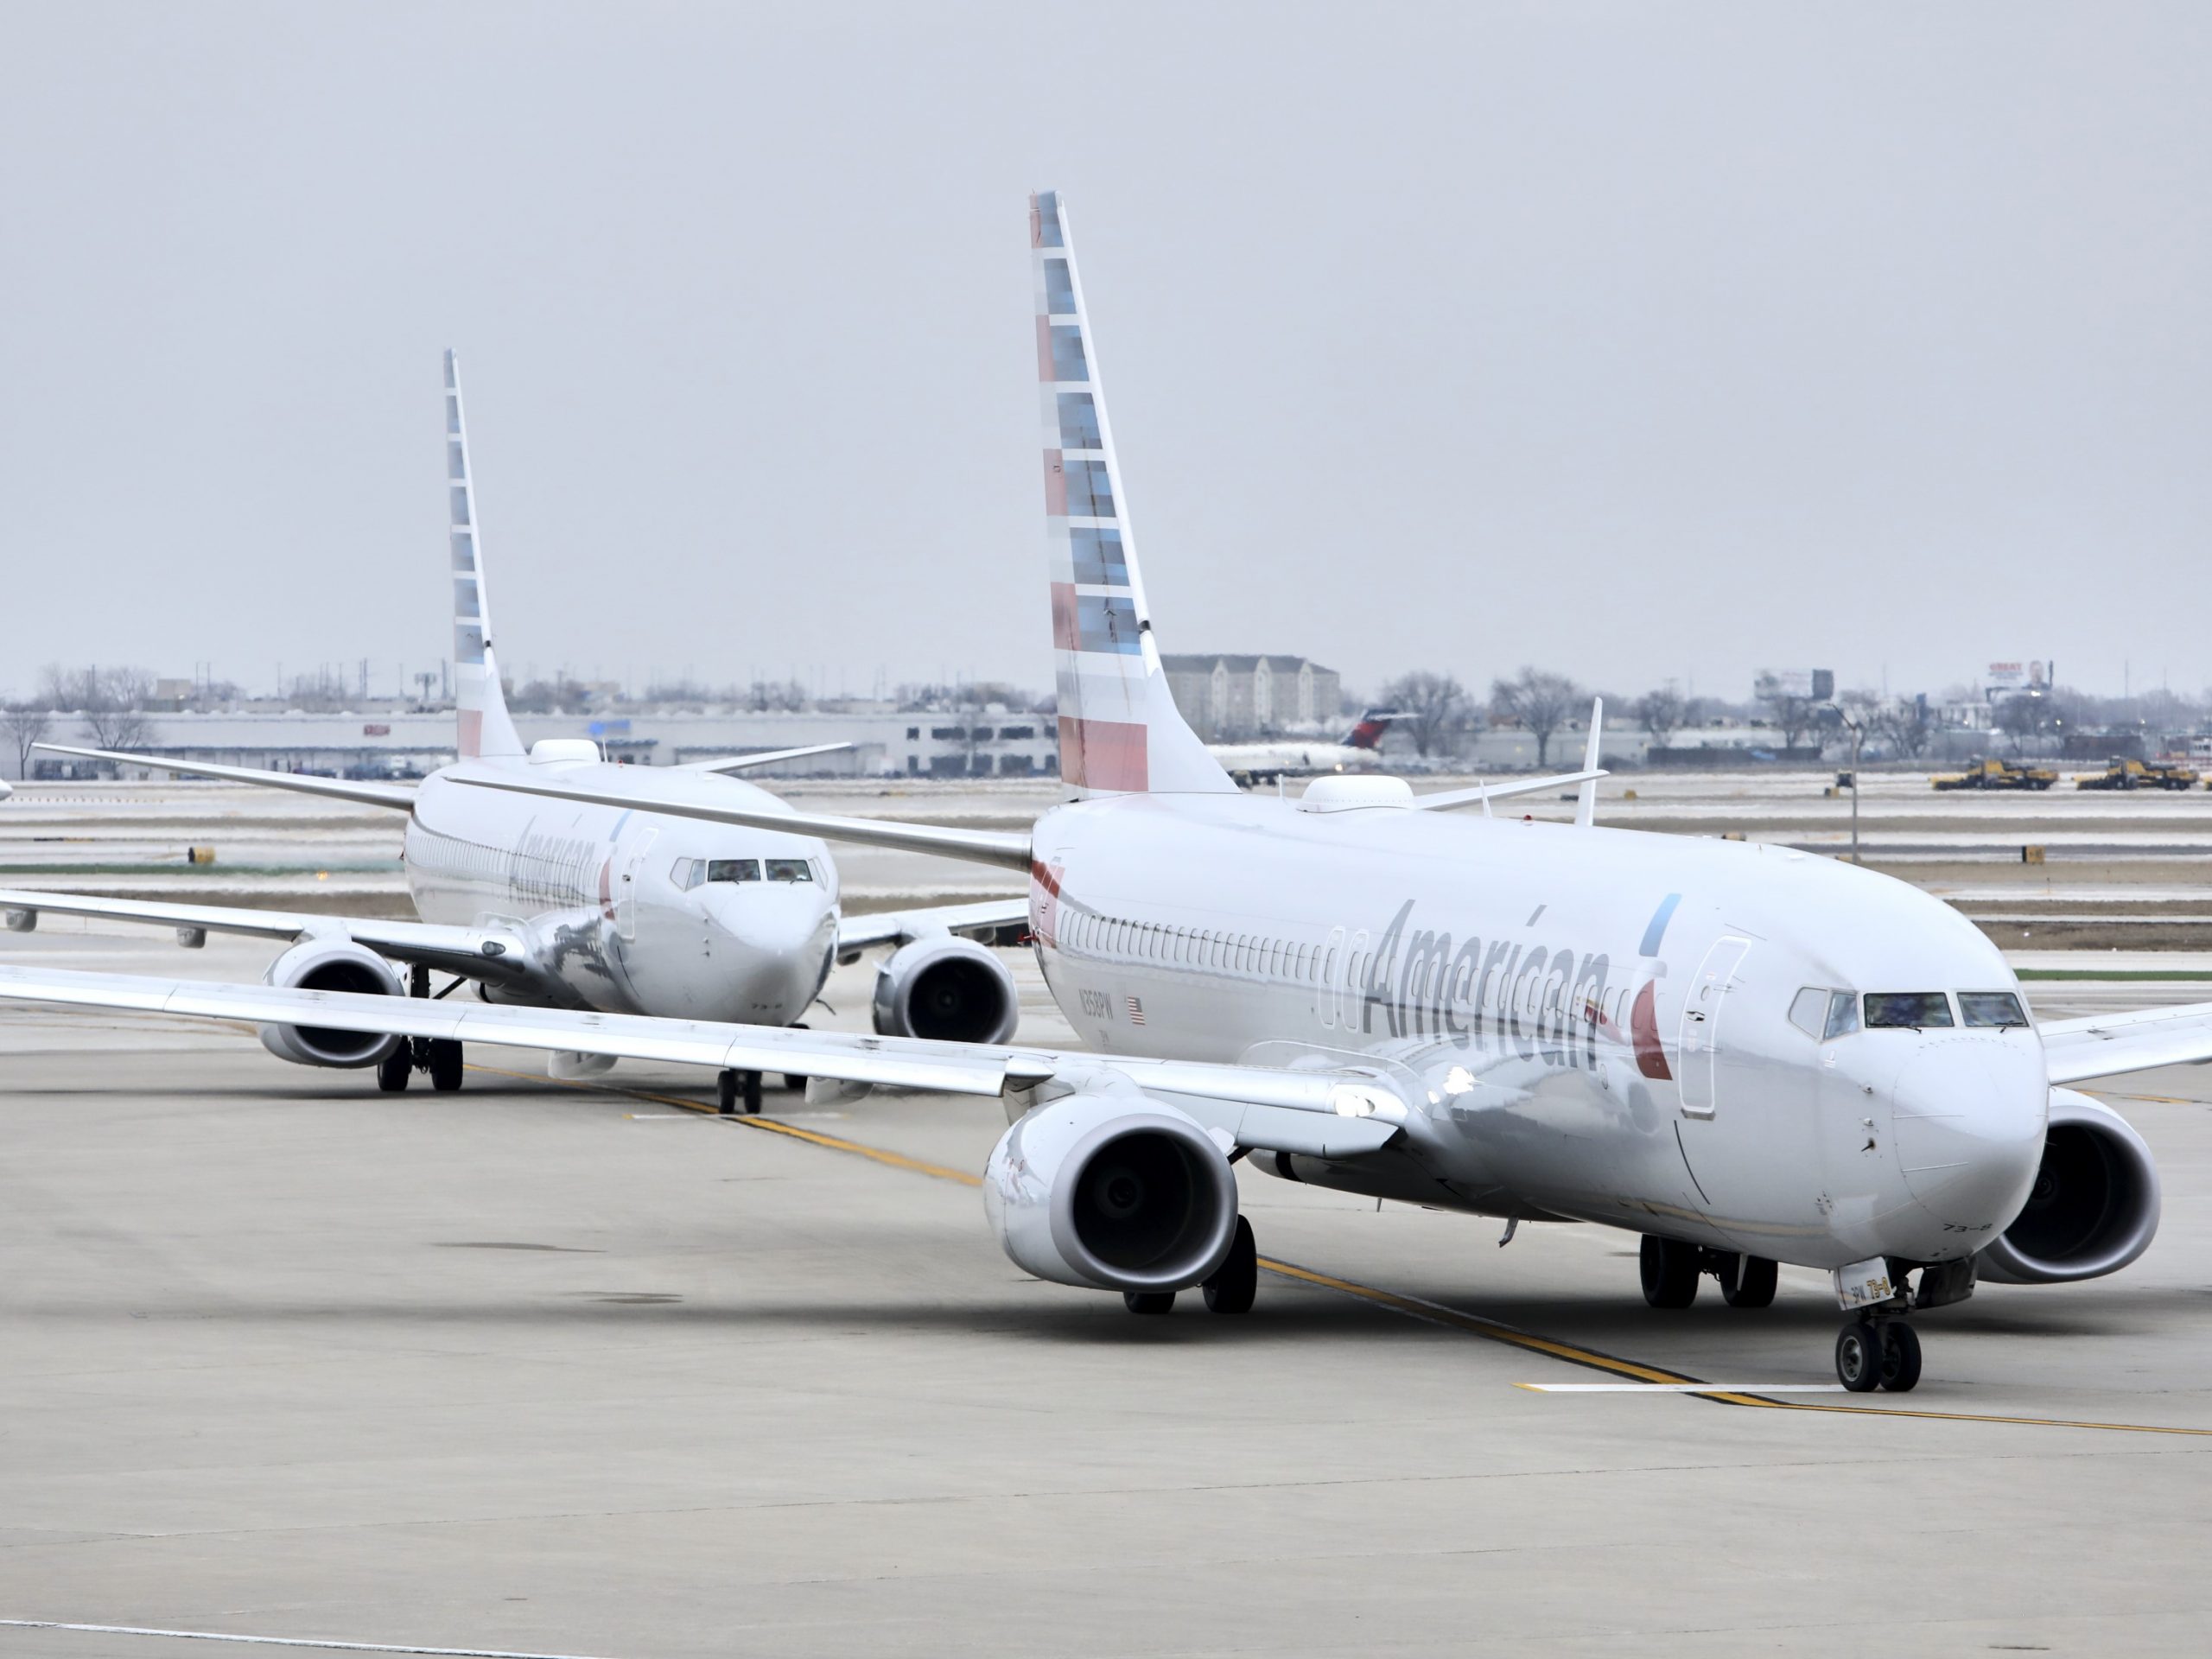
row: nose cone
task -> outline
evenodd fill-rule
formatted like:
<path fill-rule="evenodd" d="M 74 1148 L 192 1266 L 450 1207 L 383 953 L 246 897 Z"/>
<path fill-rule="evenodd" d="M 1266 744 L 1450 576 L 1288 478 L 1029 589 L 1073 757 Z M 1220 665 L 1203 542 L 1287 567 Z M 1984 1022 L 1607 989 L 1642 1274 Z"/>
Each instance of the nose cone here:
<path fill-rule="evenodd" d="M 707 909 L 711 924 L 727 942 L 713 954 L 729 981 L 734 1002 L 730 1018 L 783 1024 L 798 1018 L 819 986 L 835 935 L 834 902 L 822 887 L 810 884 L 747 883 L 712 894 Z"/>
<path fill-rule="evenodd" d="M 1894 1087 L 1894 1135 L 1901 1171 L 1915 1200 L 1950 1233 L 1971 1239 L 1992 1236 L 2012 1222 L 2026 1199 L 2040 1163 L 2049 1107 L 2049 1084 L 2040 1057 L 2022 1032 L 2002 1038 L 1961 1037 L 1934 1039 L 1904 1065 Z"/>

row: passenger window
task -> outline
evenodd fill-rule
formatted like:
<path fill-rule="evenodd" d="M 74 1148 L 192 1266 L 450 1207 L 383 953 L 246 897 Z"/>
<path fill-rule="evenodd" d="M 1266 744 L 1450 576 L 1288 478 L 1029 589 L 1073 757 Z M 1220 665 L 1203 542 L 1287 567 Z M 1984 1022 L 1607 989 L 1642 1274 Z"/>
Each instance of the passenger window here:
<path fill-rule="evenodd" d="M 812 882 L 813 877 L 808 861 L 803 858 L 772 858 L 765 861 L 767 880 L 771 881 L 798 883 Z"/>
<path fill-rule="evenodd" d="M 1808 987 L 1800 990 L 1792 1002 L 1789 1014 L 1790 1022 L 1817 1041 L 1822 1039 L 1827 1023 L 1831 994 L 1824 988 Z"/>
<path fill-rule="evenodd" d="M 1962 992 L 1958 995 L 1963 1023 L 1969 1027 L 2025 1027 L 2029 1023 L 2017 998 L 2010 993 Z"/>
<path fill-rule="evenodd" d="M 1832 1039 L 1860 1030 L 1858 997 L 1847 991 L 1835 991 L 1831 993 L 1823 1039 Z"/>
<path fill-rule="evenodd" d="M 1954 1023 L 1948 998 L 1943 993 L 1911 993 L 1868 994 L 1864 997 L 1866 1025 L 1870 1029 L 1950 1027 Z"/>
<path fill-rule="evenodd" d="M 761 879 L 760 861 L 752 859 L 722 859 L 705 861 L 705 880 L 709 882 L 737 882 L 757 881 Z"/>

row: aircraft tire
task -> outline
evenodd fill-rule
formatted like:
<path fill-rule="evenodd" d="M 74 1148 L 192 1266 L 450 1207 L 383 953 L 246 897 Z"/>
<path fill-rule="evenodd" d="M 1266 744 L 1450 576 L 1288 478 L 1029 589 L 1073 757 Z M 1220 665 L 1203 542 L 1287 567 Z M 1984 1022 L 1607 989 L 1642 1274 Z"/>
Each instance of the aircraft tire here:
<path fill-rule="evenodd" d="M 1845 1325 L 1837 1337 L 1834 1363 L 1839 1381 L 1847 1391 L 1857 1393 L 1872 1392 L 1881 1382 L 1883 1338 L 1877 1326 L 1871 1321 L 1855 1320 Z"/>
<path fill-rule="evenodd" d="M 1697 1296 L 1700 1276 L 1700 1255 L 1696 1247 L 1648 1235 L 1643 1236 L 1639 1252 L 1639 1273 L 1643 1294 L 1649 1306 L 1672 1310 L 1689 1308 Z"/>
<path fill-rule="evenodd" d="M 804 1091 L 807 1079 L 802 1075 L 787 1073 L 784 1075 L 784 1085 L 786 1090 L 794 1092 Z"/>
<path fill-rule="evenodd" d="M 1920 1380 L 1923 1366 L 1923 1350 L 1916 1331 L 1907 1322 L 1901 1319 L 1886 1322 L 1879 1328 L 1883 1343 L 1879 1372 L 1880 1386 L 1887 1391 L 1901 1393 L 1912 1390 Z"/>
<path fill-rule="evenodd" d="M 739 1072 L 731 1069 L 724 1069 L 717 1073 L 717 1110 L 720 1115 L 733 1115 L 736 1109 Z"/>
<path fill-rule="evenodd" d="M 1142 1315 L 1162 1315 L 1172 1312 L 1177 1293 L 1169 1292 L 1125 1292 L 1123 1300 L 1128 1313 Z"/>
<path fill-rule="evenodd" d="M 1218 1314 L 1243 1314 L 1250 1312 L 1256 1296 L 1257 1270 L 1255 1240 L 1249 1220 L 1240 1215 L 1236 1220 L 1230 1254 L 1216 1274 L 1203 1283 L 1202 1292 L 1207 1310 Z"/>
<path fill-rule="evenodd" d="M 1746 1255 L 1725 1256 L 1718 1275 L 1725 1302 L 1732 1307 L 1759 1309 L 1771 1306 L 1778 1284 L 1778 1265 L 1774 1260 Z"/>
<path fill-rule="evenodd" d="M 434 1090 L 439 1092 L 456 1092 L 462 1085 L 464 1058 L 463 1045 L 460 1041 L 449 1039 L 432 1039 L 429 1045 L 428 1068 Z"/>
<path fill-rule="evenodd" d="M 746 1071 L 739 1073 L 743 1109 L 746 1115 L 759 1115 L 762 1109 L 763 1088 L 762 1073 L 756 1071 Z"/>
<path fill-rule="evenodd" d="M 410 1040 L 403 1039 L 392 1053 L 378 1062 L 376 1071 L 378 1088 L 383 1092 L 403 1092 L 408 1088 L 413 1066 L 412 1046 Z"/>

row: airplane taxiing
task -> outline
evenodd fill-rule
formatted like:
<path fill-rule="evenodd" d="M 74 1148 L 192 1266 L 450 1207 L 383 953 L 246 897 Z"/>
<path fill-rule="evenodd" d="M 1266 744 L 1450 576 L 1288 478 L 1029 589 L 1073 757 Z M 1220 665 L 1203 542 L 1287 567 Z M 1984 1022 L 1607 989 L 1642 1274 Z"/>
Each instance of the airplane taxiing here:
<path fill-rule="evenodd" d="M 1334 741 L 1278 738 L 1249 742 L 1208 745 L 1208 753 L 1234 780 L 1245 785 L 1271 783 L 1281 778 L 1371 769 L 1380 763 L 1380 744 L 1389 721 L 1400 717 L 1396 711 L 1369 708 L 1342 737 Z"/>
<path fill-rule="evenodd" d="M 50 744 L 54 751 L 194 775 L 247 782 L 404 811 L 404 865 L 419 920 L 411 922 L 0 890 L 8 928 L 28 931 L 43 911 L 171 925 L 187 946 L 217 931 L 292 941 L 267 972 L 270 986 L 426 998 L 434 970 L 476 985 L 486 1001 L 788 1027 L 800 1020 L 836 963 L 880 942 L 902 947 L 883 965 L 876 1000 L 880 1029 L 927 1037 L 1000 1041 L 1012 1033 L 1019 1007 L 1010 974 L 988 951 L 961 933 L 1020 925 L 1027 907 L 1017 899 L 852 918 L 842 917 L 837 869 L 819 839 L 772 827 L 734 829 L 658 814 L 630 793 L 670 794 L 696 804 L 734 803 L 772 817 L 783 804 L 766 791 L 719 774 L 849 747 L 826 744 L 651 770 L 606 763 L 588 739 L 543 739 L 524 751 L 505 704 L 493 636 L 456 359 L 447 353 L 445 372 L 459 760 L 413 787 L 326 779 Z M 375 1068 L 382 1088 L 402 1090 L 419 1066 L 440 1090 L 460 1086 L 464 1056 L 458 1042 L 270 1022 L 261 1033 L 271 1052 L 301 1065 Z M 597 791 L 611 804 L 561 807 L 460 786 L 461 779 L 512 776 L 561 780 Z M 724 1108 L 760 1109 L 759 1069 L 728 1068 L 721 1080 Z M 555 1057 L 562 1072 L 602 1069 L 608 1059 Z"/>
<path fill-rule="evenodd" d="M 2001 953 L 1955 910 L 1894 878 L 1776 847 L 1596 827 L 1592 765 L 1578 773 L 1419 797 L 1395 778 L 1321 776 L 1294 800 L 1242 793 L 1175 712 L 1151 625 L 1062 202 L 1047 192 L 1030 209 L 1061 767 L 1071 798 L 1021 833 L 899 824 L 652 793 L 631 797 L 516 768 L 455 778 L 457 786 L 931 852 L 1027 871 L 1037 960 L 1086 1051 L 579 1015 L 566 1010 L 401 1004 L 410 1032 L 711 1065 L 768 1065 L 816 1078 L 825 1096 L 879 1085 L 1002 1095 L 1010 1124 L 985 1165 L 985 1212 L 1007 1255 L 1039 1278 L 1122 1295 L 1134 1313 L 1164 1313 L 1190 1287 L 1222 1314 L 1253 1306 L 1257 1249 L 1231 1167 L 1238 1160 L 1275 1177 L 1504 1220 L 1599 1223 L 1639 1234 L 1642 1294 L 1657 1309 L 1688 1306 L 1708 1274 L 1734 1306 L 1768 1306 L 1783 1262 L 1827 1271 L 1846 1319 L 1835 1342 L 1836 1375 L 1849 1390 L 1912 1389 L 1923 1361 L 1912 1314 L 1964 1300 L 1978 1281 L 2048 1284 L 2115 1272 L 2147 1249 L 2159 1221 L 2159 1180 L 2147 1147 L 2121 1116 L 2066 1084 L 2212 1056 L 2212 1004 L 2033 1025 Z M 385 1030 L 395 1004 L 340 993 L 4 968 L 0 998 Z M 1583 784 L 1573 824 L 1490 817 L 1493 799 Z"/>

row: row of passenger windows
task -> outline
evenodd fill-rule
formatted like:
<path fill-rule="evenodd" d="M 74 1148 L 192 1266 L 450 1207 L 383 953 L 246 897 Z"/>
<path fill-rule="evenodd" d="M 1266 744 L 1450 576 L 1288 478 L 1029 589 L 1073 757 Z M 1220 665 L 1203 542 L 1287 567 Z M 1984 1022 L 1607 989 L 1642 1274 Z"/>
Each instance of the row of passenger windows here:
<path fill-rule="evenodd" d="M 1862 997 L 1849 991 L 1808 987 L 1799 991 L 1789 1013 L 1791 1022 L 1818 1040 L 1827 1040 L 1861 1030 L 1948 1028 L 1961 1023 L 1968 1027 L 1992 1028 L 2025 1027 L 2029 1022 L 2017 996 L 2006 992 L 1961 992 L 1956 995 L 1959 1018 L 1955 1020 L 1950 995 L 1942 992 L 1868 993 Z"/>
<path fill-rule="evenodd" d="M 672 883 L 680 890 L 692 889 L 710 882 L 737 883 L 766 881 L 793 883 L 813 882 L 819 879 L 811 861 L 800 858 L 678 859 L 670 872 Z"/>
<path fill-rule="evenodd" d="M 1062 944 L 1093 955 L 1223 969 L 1274 978 L 1320 983 L 1333 981 L 1338 950 L 1235 933 L 1190 929 L 1122 920 L 1084 912 L 1072 912 L 1062 930 Z"/>

